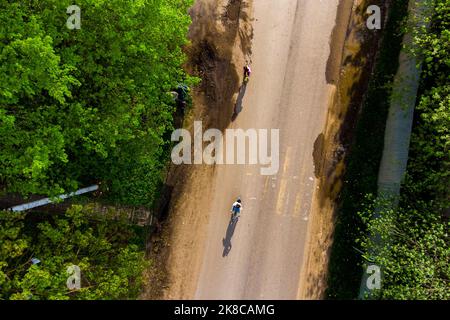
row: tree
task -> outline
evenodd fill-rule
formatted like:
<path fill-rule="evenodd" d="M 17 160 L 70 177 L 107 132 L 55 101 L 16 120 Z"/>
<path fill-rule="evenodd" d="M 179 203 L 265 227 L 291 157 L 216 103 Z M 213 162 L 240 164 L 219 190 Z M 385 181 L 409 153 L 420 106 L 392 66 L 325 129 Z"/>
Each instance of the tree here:
<path fill-rule="evenodd" d="M 375 210 L 381 207 L 386 208 L 386 204 L 379 203 L 380 199 L 371 203 L 361 215 L 366 222 L 371 233 L 378 234 L 382 241 L 376 241 L 371 237 L 364 238 L 361 242 L 361 246 L 369 253 L 373 247 L 377 247 L 377 254 L 365 257 L 383 270 L 382 290 L 373 292 L 371 296 L 383 299 L 396 299 L 409 300 L 413 299 L 428 300 L 450 300 L 450 292 L 447 287 L 450 280 L 450 249 L 448 245 L 450 239 L 449 234 L 449 223 L 442 220 L 433 206 L 422 201 L 418 201 L 409 206 L 405 205 L 399 208 L 393 208 L 381 211 L 378 219 L 371 219 Z"/>
<path fill-rule="evenodd" d="M 450 176 L 450 81 L 449 77 L 450 71 L 450 0 L 436 0 L 435 5 L 435 10 L 429 32 L 420 32 L 415 33 L 416 40 L 420 45 L 420 52 L 425 57 L 421 88 L 421 93 L 417 106 L 417 116 L 412 137 L 411 152 L 411 160 L 408 167 L 408 192 L 413 193 L 425 199 L 436 199 L 443 203 L 443 207 L 450 208 L 450 202 L 448 196 L 448 183 Z"/>
<path fill-rule="evenodd" d="M 32 0 L 24 2 L 7 1 L 0 4 L 0 80 L 0 187 L 3 192 L 19 192 L 24 195 L 43 194 L 52 196 L 75 189 L 84 184 L 100 181 L 104 182 L 115 200 L 132 204 L 151 204 L 160 182 L 168 145 L 164 137 L 167 131 L 172 129 L 174 105 L 168 92 L 180 82 L 192 83 L 181 67 L 185 60 L 182 50 L 190 21 L 187 10 L 192 1 L 143 0 L 130 2 L 118 0 L 81 0 L 76 3 L 81 9 L 81 30 L 70 30 L 66 27 L 67 7 L 73 3 L 67 0 Z"/>
<path fill-rule="evenodd" d="M 140 290 L 142 282 L 142 273 L 147 264 L 142 249 L 138 244 L 144 242 L 135 236 L 135 232 L 124 217 L 117 216 L 117 212 L 111 212 L 106 216 L 98 216 L 88 208 L 73 206 L 62 216 L 49 216 L 39 221 L 32 217 L 10 212 L 0 212 L 0 299 L 119 299 L 136 298 Z M 79 266 L 81 273 L 81 289 L 72 291 L 67 288 L 67 268 L 72 265 Z M 33 257 L 38 258 L 41 262 L 35 265 L 30 262 Z"/>

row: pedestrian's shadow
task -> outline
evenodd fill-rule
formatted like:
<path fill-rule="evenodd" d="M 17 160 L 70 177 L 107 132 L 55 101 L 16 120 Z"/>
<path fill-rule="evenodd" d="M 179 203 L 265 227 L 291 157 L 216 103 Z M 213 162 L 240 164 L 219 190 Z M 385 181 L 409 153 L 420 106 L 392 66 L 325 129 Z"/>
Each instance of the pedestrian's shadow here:
<path fill-rule="evenodd" d="M 230 219 L 230 220 L 226 233 L 226 237 L 222 239 L 224 248 L 222 257 L 226 257 L 228 255 L 231 250 L 232 246 L 231 241 L 233 235 L 239 218 L 235 219 L 236 220 Z"/>
<path fill-rule="evenodd" d="M 244 98 L 247 86 L 246 82 L 245 84 L 244 82 L 240 88 L 239 93 L 239 94 L 237 98 L 235 106 L 233 115 L 231 120 L 233 121 L 237 118 L 238 114 L 242 111 L 243 107 L 243 98 Z"/>

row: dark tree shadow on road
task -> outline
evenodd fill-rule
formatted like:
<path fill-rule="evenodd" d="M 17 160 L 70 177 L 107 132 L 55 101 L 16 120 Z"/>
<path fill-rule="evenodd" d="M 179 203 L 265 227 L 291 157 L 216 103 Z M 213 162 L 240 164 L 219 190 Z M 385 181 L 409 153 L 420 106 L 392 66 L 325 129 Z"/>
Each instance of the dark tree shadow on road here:
<path fill-rule="evenodd" d="M 236 220 L 230 219 L 230 220 L 226 233 L 226 237 L 222 240 L 224 248 L 222 256 L 225 257 L 228 255 L 231 250 L 232 246 L 231 241 L 233 235 L 239 218 L 235 219 Z"/>

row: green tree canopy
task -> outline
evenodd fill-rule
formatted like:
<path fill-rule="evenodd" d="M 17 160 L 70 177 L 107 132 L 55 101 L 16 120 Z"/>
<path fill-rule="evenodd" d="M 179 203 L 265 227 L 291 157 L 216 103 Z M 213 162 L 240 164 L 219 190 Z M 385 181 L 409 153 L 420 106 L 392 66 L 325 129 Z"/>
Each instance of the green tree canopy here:
<path fill-rule="evenodd" d="M 377 201 L 371 203 L 361 215 L 367 224 L 371 232 L 378 235 L 382 241 L 377 241 L 372 237 L 365 237 L 360 243 L 367 253 L 377 247 L 377 255 L 365 257 L 373 263 L 381 267 L 383 271 L 382 287 L 378 297 L 384 299 L 394 299 L 409 300 L 413 299 L 426 300 L 450 300 L 449 282 L 450 278 L 450 270 L 449 223 L 441 220 L 437 209 L 428 203 L 420 201 L 394 209 L 385 209 L 377 214 L 381 217 L 373 219 L 375 207 L 387 207 Z"/>
<path fill-rule="evenodd" d="M 140 290 L 142 282 L 142 272 L 147 265 L 141 245 L 142 241 L 128 223 L 126 217 L 119 217 L 114 211 L 102 217 L 95 214 L 88 208 L 73 206 L 62 216 L 56 215 L 43 217 L 19 215 L 15 213 L 0 211 L 0 299 L 51 299 L 119 299 L 136 298 Z M 70 290 L 67 286 L 68 273 L 67 268 L 72 265 L 79 266 L 81 274 L 81 290 Z M 41 261 L 35 265 L 31 263 L 33 257 Z"/>
<path fill-rule="evenodd" d="M 19 192 L 24 195 L 35 194 L 54 195 L 73 190 L 86 183 L 104 181 L 117 200 L 133 204 L 149 203 L 161 178 L 165 145 L 164 134 L 172 128 L 173 103 L 167 92 L 182 81 L 190 83 L 190 79 L 181 68 L 185 60 L 182 50 L 190 21 L 187 11 L 192 1 L 156 0 L 125 1 L 119 0 L 80 0 L 75 3 L 81 8 L 81 29 L 70 30 L 66 27 L 67 7 L 73 3 L 67 0 L 32 0 L 28 1 L 1 1 L 0 6 L 0 135 L 0 191 Z"/>
<path fill-rule="evenodd" d="M 408 170 L 408 177 L 410 181 L 406 187 L 414 188 L 412 192 L 428 199 L 435 198 L 442 202 L 446 202 L 443 206 L 450 207 L 449 195 L 450 169 L 450 0 L 435 0 L 431 26 L 428 31 L 424 32 L 417 30 L 415 37 L 420 46 L 420 52 L 424 57 L 424 70 L 422 74 L 421 92 L 416 109 L 417 117 L 413 132 L 411 144 L 411 155 Z"/>

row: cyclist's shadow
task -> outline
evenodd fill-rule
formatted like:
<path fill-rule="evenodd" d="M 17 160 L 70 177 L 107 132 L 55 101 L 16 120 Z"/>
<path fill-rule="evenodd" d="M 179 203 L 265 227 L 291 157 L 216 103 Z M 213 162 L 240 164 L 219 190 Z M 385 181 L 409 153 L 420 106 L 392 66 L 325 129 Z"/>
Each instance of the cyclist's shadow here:
<path fill-rule="evenodd" d="M 222 256 L 225 257 L 228 255 L 231 250 L 232 247 L 231 240 L 235 230 L 239 217 L 235 219 L 230 219 L 230 221 L 227 229 L 225 238 L 222 239 L 224 249 L 223 252 Z"/>
<path fill-rule="evenodd" d="M 231 120 L 233 123 L 236 119 L 239 113 L 242 111 L 243 107 L 243 101 L 246 91 L 247 87 L 247 83 L 243 83 L 240 88 L 239 91 L 239 92 L 234 109 L 234 112 L 232 116 Z"/>

